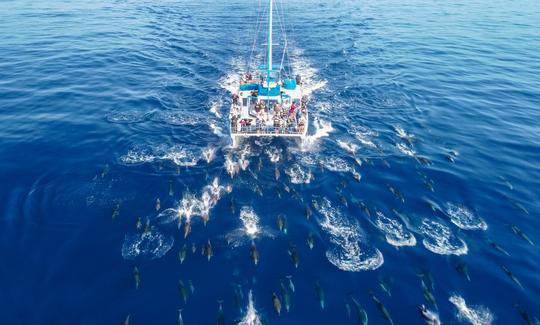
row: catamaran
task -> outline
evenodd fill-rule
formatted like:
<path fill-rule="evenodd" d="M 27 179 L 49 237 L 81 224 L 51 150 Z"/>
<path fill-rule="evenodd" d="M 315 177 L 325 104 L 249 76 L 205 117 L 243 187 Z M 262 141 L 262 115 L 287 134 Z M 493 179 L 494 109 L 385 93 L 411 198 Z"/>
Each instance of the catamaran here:
<path fill-rule="evenodd" d="M 287 53 L 287 38 L 285 32 L 283 18 L 278 16 L 282 29 L 283 51 L 280 64 L 273 64 L 273 47 L 279 44 L 273 43 L 274 5 L 274 0 L 269 0 L 267 9 L 268 23 L 266 50 L 264 62 L 251 72 L 251 61 L 242 77 L 237 91 L 233 94 L 229 117 L 230 121 L 230 134 L 235 145 L 239 138 L 256 137 L 290 137 L 303 138 L 307 132 L 309 119 L 308 108 L 308 97 L 303 94 L 303 82 L 300 75 L 293 76 L 290 65 L 286 70 L 284 64 Z M 253 43 L 256 44 L 257 34 Z"/>

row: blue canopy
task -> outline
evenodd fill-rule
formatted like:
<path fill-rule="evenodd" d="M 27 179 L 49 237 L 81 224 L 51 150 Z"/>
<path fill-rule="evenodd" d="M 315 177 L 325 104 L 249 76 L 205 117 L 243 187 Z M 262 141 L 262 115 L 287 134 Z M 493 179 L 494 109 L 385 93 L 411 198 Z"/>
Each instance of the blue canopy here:
<path fill-rule="evenodd" d="M 251 91 L 258 90 L 258 84 L 251 84 L 247 83 L 249 84 L 241 84 L 240 86 L 240 90 L 243 91 Z"/>
<path fill-rule="evenodd" d="M 296 80 L 292 79 L 285 79 L 284 82 L 284 88 L 287 89 L 292 90 L 296 89 L 297 83 L 296 85 Z"/>
<path fill-rule="evenodd" d="M 259 85 L 258 88 L 258 95 L 261 96 L 279 96 L 281 92 L 280 86 L 278 86 L 274 88 L 269 89 L 264 87 L 261 85 Z"/>

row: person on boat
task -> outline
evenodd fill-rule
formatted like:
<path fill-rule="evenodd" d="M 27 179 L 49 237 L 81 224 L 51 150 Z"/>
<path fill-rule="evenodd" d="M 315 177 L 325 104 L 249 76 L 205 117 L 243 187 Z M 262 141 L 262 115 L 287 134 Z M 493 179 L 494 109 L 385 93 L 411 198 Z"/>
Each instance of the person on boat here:
<path fill-rule="evenodd" d="M 233 94 L 232 97 L 232 101 L 234 105 L 238 105 L 238 102 L 239 98 L 238 94 Z"/>
<path fill-rule="evenodd" d="M 293 119 L 295 122 L 296 120 L 296 113 L 297 107 L 296 102 L 293 101 L 289 110 L 289 117 Z"/>
<path fill-rule="evenodd" d="M 252 76 L 251 72 L 247 71 L 249 72 L 246 72 L 245 77 L 246 80 L 250 81 L 252 80 Z"/>

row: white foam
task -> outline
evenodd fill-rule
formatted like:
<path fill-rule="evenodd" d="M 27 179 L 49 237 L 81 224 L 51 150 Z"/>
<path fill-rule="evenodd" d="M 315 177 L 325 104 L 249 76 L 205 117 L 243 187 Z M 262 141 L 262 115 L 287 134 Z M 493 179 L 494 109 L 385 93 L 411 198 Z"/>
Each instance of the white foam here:
<path fill-rule="evenodd" d="M 151 227 L 150 231 L 137 234 L 126 235 L 124 241 L 122 248 L 122 255 L 124 259 L 131 260 L 151 260 L 163 257 L 172 247 L 174 242 L 173 236 L 164 234 L 154 227 Z"/>
<path fill-rule="evenodd" d="M 189 193 L 184 193 L 182 199 L 178 208 L 179 222 L 181 217 L 184 217 L 188 223 L 193 216 L 201 214 L 199 209 L 200 203 L 198 199 L 193 194 Z"/>
<path fill-rule="evenodd" d="M 293 164 L 290 168 L 286 169 L 285 172 L 290 178 L 291 183 L 296 184 L 309 184 L 312 179 L 313 176 L 310 170 L 306 168 L 304 168 L 297 164 Z"/>
<path fill-rule="evenodd" d="M 380 212 L 376 212 L 375 224 L 379 229 L 385 233 L 385 237 L 387 242 L 392 245 L 397 247 L 404 246 L 416 246 L 416 238 L 411 232 L 407 230 L 403 224 L 396 219 L 390 218 L 386 216 Z"/>
<path fill-rule="evenodd" d="M 239 172 L 240 168 L 239 164 L 237 162 L 233 161 L 232 157 L 229 155 L 228 154 L 225 158 L 225 161 L 224 165 L 227 172 L 232 179 L 238 172 Z"/>
<path fill-rule="evenodd" d="M 252 207 L 245 206 L 241 208 L 240 215 L 240 219 L 243 225 L 245 233 L 252 238 L 256 238 L 261 231 L 259 224 L 259 219 Z"/>
<path fill-rule="evenodd" d="M 208 163 L 209 163 L 214 160 L 215 156 L 216 148 L 210 146 L 206 148 L 205 148 L 202 153 L 202 158 Z"/>
<path fill-rule="evenodd" d="M 458 311 L 458 319 L 462 321 L 466 321 L 473 325 L 489 325 L 493 323 L 495 317 L 494 316 L 487 307 L 481 306 L 468 306 L 465 301 L 461 296 L 457 295 L 452 295 L 448 300 L 453 304 L 454 304 Z"/>
<path fill-rule="evenodd" d="M 328 137 L 330 133 L 334 130 L 331 123 L 326 121 L 320 120 L 319 118 L 315 118 L 313 124 L 315 127 L 315 133 L 312 135 L 304 136 L 301 147 L 303 151 L 306 151 L 313 148 L 313 146 L 317 143 L 320 138 Z"/>
<path fill-rule="evenodd" d="M 180 145 L 176 145 L 166 149 L 164 153 L 158 158 L 164 160 L 170 160 L 178 166 L 184 166 L 189 167 L 197 165 L 199 159 L 199 155 L 195 154 L 195 152 L 184 147 Z"/>
<path fill-rule="evenodd" d="M 327 156 L 323 158 L 322 158 L 321 162 L 324 167 L 329 170 L 335 172 L 352 172 L 353 170 L 349 163 L 348 163 L 343 159 L 339 157 L 331 156 Z"/>
<path fill-rule="evenodd" d="M 350 142 L 345 141 L 341 140 L 337 140 L 338 145 L 344 150 L 348 152 L 349 153 L 354 155 L 358 149 L 358 147 L 357 145 Z"/>
<path fill-rule="evenodd" d="M 373 270 L 378 268 L 385 262 L 382 254 L 378 249 L 364 245 L 361 241 L 361 235 L 359 225 L 353 220 L 346 217 L 337 209 L 333 207 L 327 198 L 323 198 L 321 202 L 318 206 L 318 212 L 324 217 L 318 220 L 319 224 L 329 237 L 330 242 L 330 246 L 326 252 L 327 259 L 334 265 L 342 270 L 355 272 L 363 270 Z"/>
<path fill-rule="evenodd" d="M 134 165 L 152 162 L 158 158 L 150 152 L 146 150 L 130 149 L 132 150 L 129 150 L 127 154 L 126 154 L 120 158 L 121 163 L 129 165 Z"/>
<path fill-rule="evenodd" d="M 179 166 L 195 166 L 198 162 L 199 158 L 195 151 L 184 147 L 180 145 L 176 145 L 168 147 L 163 145 L 160 146 L 144 148 L 144 147 L 135 148 L 128 151 L 128 153 L 120 158 L 121 162 L 128 165 L 132 165 L 152 162 L 158 160 L 170 160 Z"/>
<path fill-rule="evenodd" d="M 416 153 L 413 148 L 410 147 L 403 143 L 397 143 L 396 146 L 399 151 L 404 154 L 411 157 L 415 157 L 416 155 Z"/>
<path fill-rule="evenodd" d="M 481 218 L 477 216 L 472 212 L 463 206 L 450 203 L 447 203 L 447 213 L 453 223 L 460 228 L 466 230 L 487 230 L 488 226 L 486 222 Z"/>
<path fill-rule="evenodd" d="M 375 143 L 374 143 L 372 139 L 377 136 L 376 132 L 367 128 L 353 125 L 348 131 L 351 135 L 352 135 L 361 143 L 365 146 L 373 148 L 377 147 Z"/>
<path fill-rule="evenodd" d="M 118 110 L 110 112 L 107 116 L 107 120 L 112 123 L 124 124 L 137 123 L 141 122 L 145 120 L 146 113 L 141 111 L 135 110 Z"/>
<path fill-rule="evenodd" d="M 437 254 L 448 255 L 464 255 L 468 253 L 468 248 L 465 242 L 461 239 L 452 234 L 450 228 L 442 224 L 432 220 L 424 219 L 420 228 L 421 231 L 425 237 L 423 241 L 424 246 L 430 251 Z"/>
<path fill-rule="evenodd" d="M 252 291 L 250 289 L 248 296 L 248 305 L 247 309 L 246 314 L 238 324 L 239 325 L 262 325 L 262 322 L 260 318 L 256 309 L 255 309 L 252 295 Z"/>
<path fill-rule="evenodd" d="M 311 62 L 303 56 L 303 52 L 301 49 L 293 47 L 291 53 L 291 65 L 294 72 L 302 77 L 303 87 L 303 93 L 309 96 L 311 94 L 316 91 L 324 88 L 327 84 L 327 80 L 323 79 L 320 79 L 317 69 L 313 67 Z"/>
<path fill-rule="evenodd" d="M 209 107 L 209 111 L 214 114 L 217 118 L 221 118 L 222 116 L 220 110 L 221 105 L 222 107 L 223 102 L 221 98 L 219 97 L 214 97 L 210 102 Z"/>
<path fill-rule="evenodd" d="M 277 147 L 272 146 L 267 148 L 266 148 L 265 152 L 269 158 L 271 162 L 275 163 L 279 162 L 279 161 L 281 158 L 282 149 L 277 148 Z"/>
<path fill-rule="evenodd" d="M 222 128 L 216 125 L 216 123 L 212 122 L 210 122 L 209 125 L 210 128 L 214 134 L 220 137 L 225 137 L 225 135 Z"/>
<path fill-rule="evenodd" d="M 398 136 L 399 137 L 405 140 L 406 140 L 410 141 L 414 139 L 414 135 L 410 134 L 407 133 L 401 126 L 397 125 L 393 127 L 395 131 Z"/>

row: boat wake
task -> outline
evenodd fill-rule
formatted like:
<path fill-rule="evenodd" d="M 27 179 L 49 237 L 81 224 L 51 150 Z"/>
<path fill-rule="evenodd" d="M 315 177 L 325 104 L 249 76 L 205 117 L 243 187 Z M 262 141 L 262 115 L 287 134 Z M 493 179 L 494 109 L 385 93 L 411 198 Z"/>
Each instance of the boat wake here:
<path fill-rule="evenodd" d="M 318 223 L 328 236 L 331 245 L 326 252 L 327 259 L 334 265 L 342 270 L 356 272 L 364 270 L 373 270 L 378 268 L 385 262 L 382 254 L 378 249 L 365 244 L 361 242 L 361 234 L 359 225 L 354 221 L 347 218 L 337 209 L 333 207 L 327 198 L 323 198 L 318 205 L 318 211 L 322 216 Z"/>

